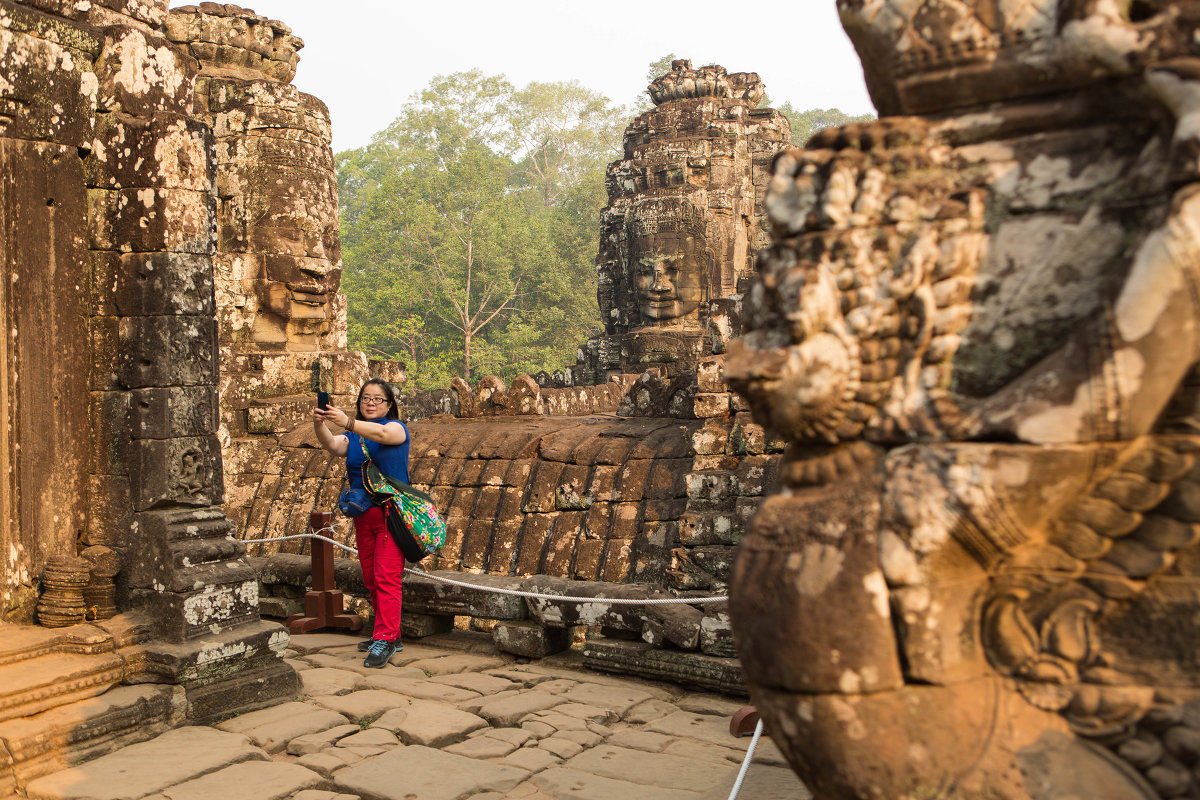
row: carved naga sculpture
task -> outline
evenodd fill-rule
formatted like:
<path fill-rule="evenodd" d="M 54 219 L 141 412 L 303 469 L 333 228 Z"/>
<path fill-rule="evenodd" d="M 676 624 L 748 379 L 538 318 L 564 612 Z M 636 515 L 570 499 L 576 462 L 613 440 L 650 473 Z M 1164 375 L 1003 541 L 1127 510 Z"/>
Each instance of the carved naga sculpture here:
<path fill-rule="evenodd" d="M 784 491 L 766 501 L 741 547 L 731 591 L 733 622 L 753 699 L 793 766 L 820 798 L 1200 798 L 1200 417 L 1197 412 L 1200 323 L 1200 4 L 1170 0 L 839 0 L 840 15 L 862 59 L 880 121 L 826 131 L 778 158 L 766 203 L 773 234 L 743 309 L 747 334 L 729 347 L 726 377 L 751 400 L 757 417 L 791 442 L 783 470 Z"/>

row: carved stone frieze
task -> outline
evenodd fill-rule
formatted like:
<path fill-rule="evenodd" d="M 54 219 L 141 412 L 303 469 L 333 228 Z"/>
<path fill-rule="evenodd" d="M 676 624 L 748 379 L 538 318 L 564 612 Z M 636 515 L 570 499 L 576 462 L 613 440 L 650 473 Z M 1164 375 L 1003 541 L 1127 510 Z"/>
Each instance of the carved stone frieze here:
<path fill-rule="evenodd" d="M 1195 366 L 1200 359 L 1200 215 L 1193 108 L 1197 19 L 1186 3 L 839 1 L 883 120 L 825 131 L 777 159 L 765 205 L 773 237 L 740 310 L 746 335 L 729 343 L 724 373 L 769 431 L 789 442 L 780 473 L 785 493 L 768 499 L 748 531 L 733 572 L 731 613 L 753 698 L 796 769 L 815 793 L 832 798 L 915 798 L 929 796 L 1156 798 L 1199 796 L 1191 717 L 1200 694 L 1195 617 L 1200 606 L 1200 507 Z"/>

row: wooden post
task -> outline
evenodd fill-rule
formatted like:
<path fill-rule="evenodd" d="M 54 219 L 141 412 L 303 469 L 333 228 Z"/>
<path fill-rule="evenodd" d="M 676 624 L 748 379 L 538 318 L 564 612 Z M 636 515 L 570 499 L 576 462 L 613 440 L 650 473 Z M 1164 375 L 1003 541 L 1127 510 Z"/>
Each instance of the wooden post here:
<path fill-rule="evenodd" d="M 325 628 L 344 628 L 354 632 L 362 629 L 363 621 L 358 615 L 344 613 L 343 593 L 335 588 L 333 543 L 319 539 L 310 539 L 310 548 L 312 563 L 312 589 L 305 594 L 304 602 L 305 614 L 291 615 L 285 623 L 292 634 L 304 633 Z M 331 526 L 333 514 L 327 511 L 315 511 L 310 514 L 310 530 L 315 533 L 328 530 Z"/>
<path fill-rule="evenodd" d="M 742 706 L 739 710 L 734 713 L 730 721 L 729 728 L 731 735 L 738 737 L 742 737 L 752 735 L 756 727 L 759 720 L 759 714 L 756 708 L 752 706 Z"/>

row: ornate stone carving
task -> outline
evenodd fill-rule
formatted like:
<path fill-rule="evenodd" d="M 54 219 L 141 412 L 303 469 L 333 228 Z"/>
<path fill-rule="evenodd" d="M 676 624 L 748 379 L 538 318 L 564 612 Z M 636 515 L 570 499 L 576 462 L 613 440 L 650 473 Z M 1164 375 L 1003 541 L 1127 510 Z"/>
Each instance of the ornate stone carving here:
<path fill-rule="evenodd" d="M 723 330 L 712 336 L 705 336 L 712 315 L 727 323 L 729 311 L 712 303 L 739 294 L 741 283 L 752 273 L 752 252 L 767 242 L 761 220 L 768 161 L 788 142 L 790 131 L 786 118 L 774 110 L 757 108 L 765 90 L 756 73 L 728 73 L 720 65 L 694 69 L 688 60 L 677 60 L 670 71 L 647 87 L 656 107 L 637 118 L 625 132 L 623 159 L 610 164 L 607 176 L 609 205 L 602 214 L 600 251 L 597 259 L 600 307 L 606 334 L 590 341 L 576 371 L 591 383 L 603 383 L 609 376 L 657 367 L 672 378 L 695 370 L 698 359 L 720 349 L 731 333 Z"/>
<path fill-rule="evenodd" d="M 742 309 L 746 336 L 729 347 L 726 377 L 749 399 L 757 419 L 791 443 L 781 471 L 786 493 L 765 501 L 735 565 L 731 612 L 754 700 L 794 766 L 815 792 L 831 798 L 948 796 L 1156 798 L 1197 795 L 1190 719 L 1200 694 L 1193 617 L 1200 606 L 1200 500 L 1194 369 L 1199 355 L 1197 136 L 1191 124 L 1197 21 L 1182 3 L 970 2 L 842 2 L 842 17 L 862 57 L 872 95 L 885 119 L 825 132 L 777 160 L 766 205 L 774 237 Z"/>
<path fill-rule="evenodd" d="M 86 612 L 84 589 L 90 581 L 89 565 L 87 561 L 71 556 L 59 555 L 51 558 L 44 567 L 41 575 L 42 593 L 37 605 L 37 621 L 45 627 L 64 627 L 84 622 Z"/>

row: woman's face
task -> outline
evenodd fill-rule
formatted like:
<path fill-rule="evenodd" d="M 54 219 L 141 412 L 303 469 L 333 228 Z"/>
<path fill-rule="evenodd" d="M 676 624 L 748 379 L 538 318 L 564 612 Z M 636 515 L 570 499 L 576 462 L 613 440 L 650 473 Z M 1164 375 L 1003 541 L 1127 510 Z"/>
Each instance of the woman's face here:
<path fill-rule="evenodd" d="M 359 408 L 364 418 L 373 420 L 385 417 L 389 407 L 383 388 L 376 384 L 370 384 L 362 391 L 359 403 Z"/>

